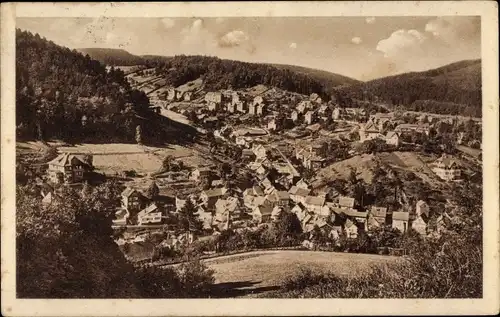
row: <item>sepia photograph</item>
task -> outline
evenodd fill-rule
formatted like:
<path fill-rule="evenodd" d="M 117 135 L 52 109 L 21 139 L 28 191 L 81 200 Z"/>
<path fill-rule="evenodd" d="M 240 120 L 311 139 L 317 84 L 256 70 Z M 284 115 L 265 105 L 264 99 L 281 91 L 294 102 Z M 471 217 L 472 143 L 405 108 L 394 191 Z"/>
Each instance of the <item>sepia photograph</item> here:
<path fill-rule="evenodd" d="M 106 13 L 74 15 L 78 8 L 72 7 L 68 16 L 14 16 L 11 34 L 12 104 L 11 135 L 14 179 L 4 182 L 4 161 L 2 155 L 2 187 L 12 187 L 12 252 L 15 283 L 11 291 L 16 299 L 370 299 L 485 299 L 485 213 L 493 213 L 493 226 L 498 224 L 498 174 L 493 180 L 494 190 L 482 188 L 488 176 L 498 172 L 498 153 L 486 158 L 484 134 L 489 131 L 498 152 L 498 121 L 485 128 L 484 117 L 498 117 L 498 83 L 484 81 L 485 60 L 484 26 L 481 14 L 387 14 L 249 15 L 185 14 L 151 15 L 130 11 L 134 16 Z M 495 85 L 488 112 L 483 109 L 485 85 Z M 498 254 L 498 227 L 493 227 L 491 255 Z M 487 278 L 498 288 L 498 271 Z M 486 210 L 485 194 L 496 200 Z M 2 126 L 6 106 L 2 98 Z M 2 229 L 4 225 L 4 202 L 2 198 Z M 491 163 L 487 171 L 482 159 Z"/>

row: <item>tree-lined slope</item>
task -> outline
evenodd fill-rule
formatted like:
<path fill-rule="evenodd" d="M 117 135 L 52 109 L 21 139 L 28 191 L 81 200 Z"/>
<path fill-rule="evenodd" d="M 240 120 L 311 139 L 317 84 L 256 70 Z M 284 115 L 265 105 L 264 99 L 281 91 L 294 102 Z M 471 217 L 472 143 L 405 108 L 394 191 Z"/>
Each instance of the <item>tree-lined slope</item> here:
<path fill-rule="evenodd" d="M 43 139 L 58 138 L 69 141 L 82 141 L 87 140 L 113 142 L 135 142 L 137 138 L 137 126 L 142 125 L 141 138 L 145 141 L 154 139 L 168 141 L 169 132 L 187 128 L 179 126 L 165 118 L 154 114 L 149 109 L 149 100 L 145 93 L 131 88 L 122 71 L 112 68 L 107 72 L 105 65 L 74 50 L 59 46 L 39 36 L 16 29 L 16 120 L 18 137 L 30 139 L 34 138 Z M 195 131 L 183 131 L 182 136 Z"/>
<path fill-rule="evenodd" d="M 476 116 L 481 116 L 482 97 L 481 93 L 481 60 L 469 60 L 451 64 L 438 68 L 422 72 L 413 72 L 377 79 L 363 83 L 355 84 L 339 90 L 353 98 L 375 100 L 385 102 L 397 106 L 401 106 L 407 110 L 421 111 L 448 114 L 458 114 Z"/>

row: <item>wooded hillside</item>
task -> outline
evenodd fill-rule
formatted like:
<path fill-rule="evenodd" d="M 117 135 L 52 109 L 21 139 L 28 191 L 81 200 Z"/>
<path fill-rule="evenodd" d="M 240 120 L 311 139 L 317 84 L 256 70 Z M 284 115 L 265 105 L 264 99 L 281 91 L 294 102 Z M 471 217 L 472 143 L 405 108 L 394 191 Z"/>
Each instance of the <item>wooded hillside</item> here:
<path fill-rule="evenodd" d="M 142 137 L 144 141 L 156 139 L 167 141 L 169 131 L 179 129 L 175 124 L 160 116 L 149 111 L 149 99 L 143 92 L 131 88 L 122 71 L 112 68 L 108 72 L 103 64 L 77 52 L 57 45 L 39 36 L 17 29 L 16 34 L 16 112 L 17 137 L 22 138 L 47 140 L 51 138 L 59 138 L 70 142 L 85 140 L 115 142 L 136 142 L 137 125 L 142 125 Z"/>
<path fill-rule="evenodd" d="M 421 111 L 445 114 L 460 114 L 480 117 L 482 105 L 481 74 L 481 60 L 469 60 L 455 63 L 438 68 L 422 72 L 412 72 L 378 79 L 341 88 L 340 92 L 357 99 L 376 100 L 396 106 L 400 106 L 406 110 Z"/>

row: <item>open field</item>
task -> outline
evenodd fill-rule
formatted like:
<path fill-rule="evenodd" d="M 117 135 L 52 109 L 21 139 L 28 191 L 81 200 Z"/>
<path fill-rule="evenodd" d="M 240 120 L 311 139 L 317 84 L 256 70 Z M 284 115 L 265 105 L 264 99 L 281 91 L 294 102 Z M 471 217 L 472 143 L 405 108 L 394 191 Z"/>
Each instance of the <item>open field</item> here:
<path fill-rule="evenodd" d="M 346 179 L 349 177 L 351 168 L 355 168 L 360 177 L 367 183 L 371 183 L 373 176 L 373 169 L 375 166 L 374 154 L 361 154 L 348 159 L 334 163 L 318 171 L 317 175 L 317 179 L 334 179 L 339 178 Z"/>
<path fill-rule="evenodd" d="M 175 145 L 169 145 L 166 147 L 158 147 L 144 146 L 135 144 L 109 143 L 107 144 L 80 144 L 73 146 L 62 146 L 58 147 L 58 152 L 65 152 L 87 154 L 92 154 L 94 165 L 98 171 L 111 174 L 118 172 L 129 170 L 134 170 L 139 173 L 149 173 L 158 171 L 162 163 L 162 160 L 167 156 L 171 156 L 175 158 L 181 158 L 186 165 L 192 167 L 211 163 L 205 159 L 203 154 L 194 149 L 185 146 Z"/>
<path fill-rule="evenodd" d="M 398 257 L 364 254 L 340 253 L 313 251 L 257 251 L 206 260 L 205 262 L 211 269 L 215 270 L 216 285 L 217 291 L 221 296 L 230 297 L 246 297 L 265 296 L 266 292 L 276 290 L 286 277 L 298 272 L 301 267 L 308 267 L 315 270 L 346 275 L 356 274 L 367 270 L 375 265 L 381 265 L 393 263 L 402 259 Z"/>

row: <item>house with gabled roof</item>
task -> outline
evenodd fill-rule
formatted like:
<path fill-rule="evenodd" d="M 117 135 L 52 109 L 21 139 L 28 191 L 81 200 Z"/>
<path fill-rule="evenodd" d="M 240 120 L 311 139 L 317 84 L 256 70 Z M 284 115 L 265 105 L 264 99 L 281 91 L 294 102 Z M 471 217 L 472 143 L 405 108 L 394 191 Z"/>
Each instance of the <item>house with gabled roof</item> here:
<path fill-rule="evenodd" d="M 309 189 L 309 184 L 307 184 L 307 181 L 306 183 L 302 177 L 300 180 L 299 179 L 295 185 L 296 186 L 300 188 Z"/>
<path fill-rule="evenodd" d="M 230 113 L 235 113 L 236 111 L 236 104 L 231 103 L 227 103 L 226 106 L 226 110 Z"/>
<path fill-rule="evenodd" d="M 354 239 L 358 237 L 358 228 L 357 224 L 353 221 L 349 219 L 347 219 L 345 223 L 344 228 L 347 238 L 349 238 Z"/>
<path fill-rule="evenodd" d="M 90 155 L 78 155 L 67 153 L 62 153 L 48 163 L 47 173 L 50 181 L 54 183 L 75 183 L 82 182 L 89 179 L 93 169 L 92 156 Z"/>
<path fill-rule="evenodd" d="M 197 210 L 195 214 L 203 224 L 203 229 L 207 230 L 212 228 L 213 218 L 214 218 L 212 212 L 208 211 L 202 206 L 198 206 Z"/>
<path fill-rule="evenodd" d="M 257 114 L 257 104 L 249 104 L 248 107 L 248 114 L 252 116 L 253 116 Z"/>
<path fill-rule="evenodd" d="M 112 221 L 113 225 L 118 226 L 124 226 L 128 224 L 129 224 L 130 218 L 130 214 L 127 210 L 123 209 L 118 209 L 115 213 L 115 217 Z"/>
<path fill-rule="evenodd" d="M 200 195 L 200 200 L 207 210 L 212 210 L 215 208 L 215 204 L 219 198 L 223 197 L 226 193 L 227 189 L 223 187 L 222 188 L 218 188 L 206 190 L 202 191 Z"/>
<path fill-rule="evenodd" d="M 400 232 L 405 233 L 408 229 L 409 218 L 409 214 L 408 212 L 398 211 L 394 211 L 392 214 L 392 228 L 398 229 Z"/>
<path fill-rule="evenodd" d="M 289 205 L 290 201 L 290 197 L 289 193 L 285 191 L 275 190 L 269 194 L 267 195 L 267 199 L 273 204 L 281 207 L 285 207 Z"/>
<path fill-rule="evenodd" d="M 386 144 L 393 145 L 397 147 L 399 146 L 400 142 L 400 137 L 397 132 L 392 131 L 388 131 L 385 137 Z"/>
<path fill-rule="evenodd" d="M 208 166 L 203 166 L 205 167 L 199 167 L 193 170 L 189 178 L 195 181 L 201 181 L 205 179 L 208 179 L 213 173 L 213 168 Z"/>
<path fill-rule="evenodd" d="M 338 120 L 340 118 L 341 114 L 341 109 L 339 107 L 335 107 L 332 112 L 332 119 L 334 120 Z"/>
<path fill-rule="evenodd" d="M 304 201 L 303 203 L 307 210 L 313 213 L 320 215 L 329 216 L 331 212 L 329 208 L 325 203 L 325 197 L 317 196 L 307 196 Z"/>
<path fill-rule="evenodd" d="M 374 121 L 369 120 L 366 124 L 362 126 L 362 128 L 358 131 L 360 138 L 360 142 L 365 142 L 365 141 L 374 139 L 379 138 L 382 136 L 379 129 L 378 128 L 373 122 Z"/>
<path fill-rule="evenodd" d="M 344 196 L 339 196 L 338 199 L 338 203 L 339 207 L 343 208 L 347 208 L 351 209 L 354 208 L 355 202 L 355 198 Z"/>
<path fill-rule="evenodd" d="M 459 161 L 448 155 L 444 154 L 431 164 L 432 171 L 440 178 L 446 181 L 450 181 L 458 179 L 461 177 L 462 167 Z"/>
<path fill-rule="evenodd" d="M 271 219 L 271 215 L 273 210 L 273 206 L 272 203 L 267 200 L 263 201 L 252 209 L 252 217 L 254 222 L 258 223 L 269 222 Z"/>
<path fill-rule="evenodd" d="M 229 197 L 225 199 L 219 198 L 215 204 L 215 217 L 214 217 L 216 221 L 221 222 L 227 221 L 227 216 L 232 220 L 238 219 L 240 215 L 239 204 L 239 200 L 235 197 Z"/>
<path fill-rule="evenodd" d="M 143 209 L 147 203 L 147 199 L 142 193 L 135 189 L 128 186 L 121 194 L 121 207 L 129 212 L 135 213 Z"/>
<path fill-rule="evenodd" d="M 357 223 L 360 224 L 360 223 L 366 226 L 366 223 L 368 215 L 366 212 L 361 212 L 354 209 L 346 209 L 342 211 L 344 214 L 349 219 L 351 219 Z"/>
<path fill-rule="evenodd" d="M 314 124 L 317 118 L 317 113 L 311 110 L 309 112 L 308 110 L 304 117 L 304 122 L 309 125 Z"/>
<path fill-rule="evenodd" d="M 221 103 L 223 98 L 222 93 L 218 92 L 207 92 L 204 99 L 208 103 L 220 104 Z"/>
<path fill-rule="evenodd" d="M 419 200 L 416 204 L 416 215 L 418 216 L 422 216 L 429 217 L 430 213 L 429 205 L 424 201 L 423 200 Z"/>
<path fill-rule="evenodd" d="M 368 217 L 367 223 L 368 227 L 369 230 L 380 227 L 384 227 L 386 224 L 387 213 L 387 209 L 386 207 L 382 207 L 372 206 L 369 212 Z"/>
<path fill-rule="evenodd" d="M 300 187 L 296 186 L 292 186 L 289 191 L 290 199 L 295 202 L 298 203 L 304 203 L 307 196 L 309 195 L 310 191 L 311 190 Z"/>
<path fill-rule="evenodd" d="M 298 113 L 303 114 L 307 111 L 307 110 L 312 109 L 312 105 L 310 101 L 302 101 L 297 105 L 296 109 Z"/>

